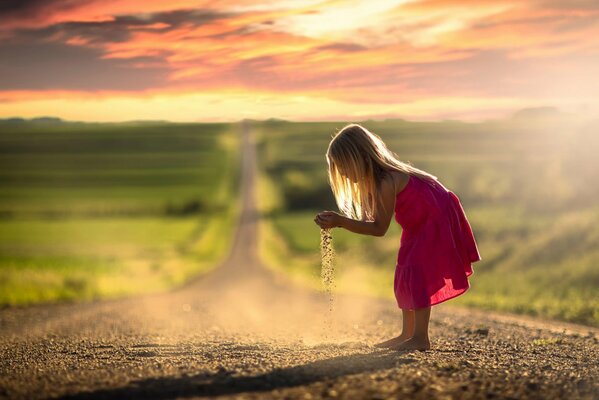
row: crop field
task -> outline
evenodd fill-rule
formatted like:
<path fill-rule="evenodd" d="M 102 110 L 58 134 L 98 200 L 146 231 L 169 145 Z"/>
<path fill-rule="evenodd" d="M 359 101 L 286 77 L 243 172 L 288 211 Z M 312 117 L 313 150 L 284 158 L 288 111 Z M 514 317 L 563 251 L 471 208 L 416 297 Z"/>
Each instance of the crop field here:
<path fill-rule="evenodd" d="M 443 184 L 458 195 L 472 225 L 483 260 L 475 264 L 469 292 L 451 302 L 458 304 L 529 314 L 599 326 L 599 267 L 599 187 L 589 183 L 599 181 L 597 122 L 578 123 L 564 117 L 548 119 L 517 115 L 510 119 L 473 123 L 452 121 L 434 122 L 411 122 L 399 120 L 361 122 L 364 126 L 382 137 L 399 158 L 436 175 Z M 327 183 L 325 154 L 330 138 L 346 123 L 294 123 L 276 120 L 253 124 L 259 135 L 260 171 L 259 191 L 263 218 L 260 251 L 271 267 L 286 271 L 299 280 L 319 288 L 319 227 L 312 221 L 316 212 L 323 210 L 338 210 Z M 393 276 L 401 229 L 394 220 L 385 237 L 369 237 L 338 229 L 333 229 L 333 241 L 337 254 L 337 286 L 340 291 L 360 292 L 393 298 Z"/>
<path fill-rule="evenodd" d="M 235 200 L 238 186 L 239 126 L 235 124 L 196 124 L 150 123 L 95 124 L 53 121 L 2 121 L 0 125 L 0 304 L 24 304 L 53 301 L 84 300 L 166 290 L 215 265 L 227 252 L 239 205 Z"/>

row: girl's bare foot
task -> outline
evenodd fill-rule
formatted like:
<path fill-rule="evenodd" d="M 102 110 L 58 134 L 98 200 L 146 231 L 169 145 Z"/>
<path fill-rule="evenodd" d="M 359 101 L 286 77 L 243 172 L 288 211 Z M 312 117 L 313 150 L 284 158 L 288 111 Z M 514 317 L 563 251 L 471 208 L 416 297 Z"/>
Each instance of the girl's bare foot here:
<path fill-rule="evenodd" d="M 425 338 L 415 336 L 394 347 L 395 350 L 429 350 L 431 346 L 429 339 L 425 337 Z"/>
<path fill-rule="evenodd" d="M 405 341 L 409 339 L 410 338 L 406 335 L 401 335 L 399 336 L 377 344 L 376 343 L 375 347 L 384 348 L 388 348 L 393 349 L 395 348 Z"/>

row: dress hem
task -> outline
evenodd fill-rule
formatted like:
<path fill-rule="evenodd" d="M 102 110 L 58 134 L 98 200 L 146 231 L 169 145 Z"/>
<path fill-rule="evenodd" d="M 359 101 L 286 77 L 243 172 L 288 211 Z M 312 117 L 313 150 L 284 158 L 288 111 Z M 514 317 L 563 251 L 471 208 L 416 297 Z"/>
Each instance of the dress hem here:
<path fill-rule="evenodd" d="M 442 300 L 438 301 L 427 306 L 418 307 L 406 308 L 402 308 L 398 303 L 398 307 L 401 309 L 411 310 L 427 308 L 440 304 L 464 294 L 465 293 L 470 289 L 470 286 L 469 286 L 462 291 L 450 297 L 448 297 Z"/>
<path fill-rule="evenodd" d="M 410 310 L 426 308 L 432 307 L 432 306 L 440 304 L 464 294 L 465 293 L 471 288 L 470 284 L 460 292 L 444 299 L 431 304 L 426 306 L 420 307 L 406 308 L 405 309 Z M 470 277 L 474 272 L 473 270 L 466 272 L 466 277 Z M 399 309 L 404 309 L 404 308 L 403 308 L 398 304 Z"/>

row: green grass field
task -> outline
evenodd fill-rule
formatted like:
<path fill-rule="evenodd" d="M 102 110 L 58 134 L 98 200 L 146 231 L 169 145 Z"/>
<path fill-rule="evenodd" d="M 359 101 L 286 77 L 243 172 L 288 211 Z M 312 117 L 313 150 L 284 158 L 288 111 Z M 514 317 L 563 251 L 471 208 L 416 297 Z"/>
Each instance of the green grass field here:
<path fill-rule="evenodd" d="M 483 260 L 475 264 L 469 292 L 451 302 L 458 304 L 528 314 L 594 325 L 599 325 L 599 202 L 599 188 L 589 183 L 598 181 L 599 162 L 594 155 L 598 153 L 597 122 L 581 125 L 563 118 L 548 121 L 515 118 L 481 123 L 441 122 L 367 121 L 362 124 L 379 135 L 400 158 L 434 174 L 460 197 L 473 228 Z M 313 223 L 314 214 L 322 209 L 338 210 L 326 181 L 325 151 L 333 133 L 345 123 L 289 123 L 282 121 L 266 121 L 254 125 L 259 134 L 261 211 L 264 217 L 261 227 L 261 253 L 268 263 L 315 287 L 319 287 L 319 227 Z M 384 238 L 359 235 L 340 229 L 333 230 L 334 245 L 337 251 L 337 288 L 342 291 L 361 292 L 392 298 L 393 275 L 401 229 L 393 220 L 392 225 Z"/>
<path fill-rule="evenodd" d="M 1 122 L 0 133 L 0 305 L 102 298 L 166 290 L 212 267 L 226 254 L 239 209 L 237 192 L 239 175 L 238 125 L 146 123 L 109 124 Z M 599 187 L 590 183 L 599 181 L 597 123 L 579 127 L 566 120 L 545 121 L 516 119 L 478 123 L 445 122 L 369 121 L 362 123 L 381 136 L 401 158 L 433 173 L 460 197 L 474 230 L 484 260 L 475 264 L 471 290 L 453 303 L 599 325 L 599 246 Z M 262 214 L 260 252 L 269 265 L 319 289 L 319 229 L 311 219 L 322 209 L 337 209 L 326 181 L 325 152 L 331 135 L 345 123 L 293 123 L 271 120 L 252 124 L 258 135 L 260 172 L 257 195 Z M 339 229 L 334 231 L 334 245 L 337 251 L 337 290 L 367 293 L 391 298 L 394 265 L 401 229 L 394 221 L 384 238 L 363 236 Z"/>
<path fill-rule="evenodd" d="M 1 122 L 0 130 L 0 304 L 17 304 L 102 298 L 166 290 L 216 265 L 227 253 L 240 204 L 230 199 L 237 199 L 239 155 L 238 142 L 239 126 L 235 124 L 126 123 L 119 124 L 47 123 L 29 122 L 18 123 Z"/>

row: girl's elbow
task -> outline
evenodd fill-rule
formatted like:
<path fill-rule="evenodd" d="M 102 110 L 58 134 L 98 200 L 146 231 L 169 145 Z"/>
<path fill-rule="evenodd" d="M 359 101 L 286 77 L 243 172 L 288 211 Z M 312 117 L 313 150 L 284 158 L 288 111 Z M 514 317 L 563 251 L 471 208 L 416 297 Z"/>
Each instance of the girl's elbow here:
<path fill-rule="evenodd" d="M 387 230 L 385 229 L 378 229 L 373 232 L 373 236 L 375 236 L 380 237 L 385 236 Z"/>

